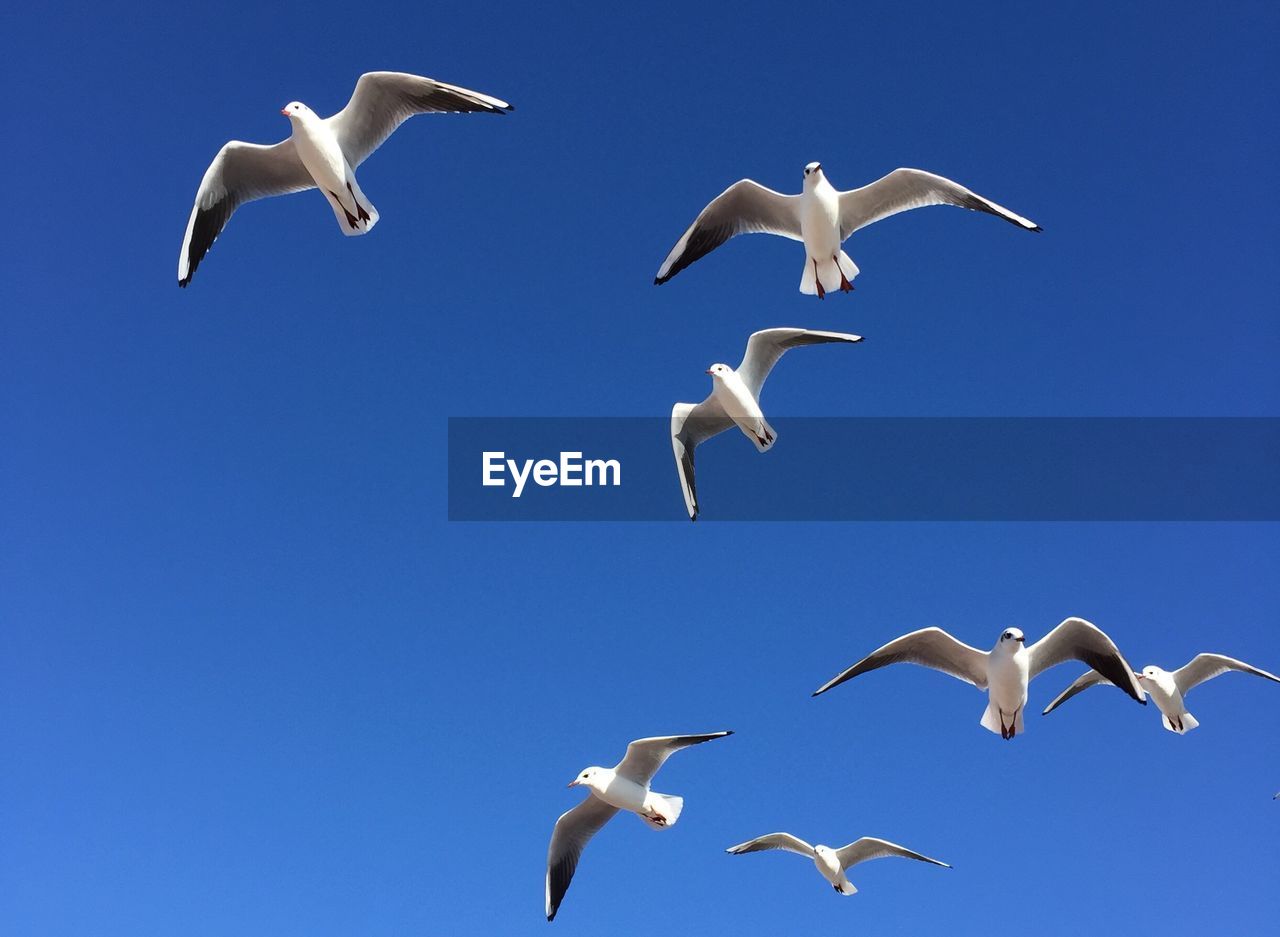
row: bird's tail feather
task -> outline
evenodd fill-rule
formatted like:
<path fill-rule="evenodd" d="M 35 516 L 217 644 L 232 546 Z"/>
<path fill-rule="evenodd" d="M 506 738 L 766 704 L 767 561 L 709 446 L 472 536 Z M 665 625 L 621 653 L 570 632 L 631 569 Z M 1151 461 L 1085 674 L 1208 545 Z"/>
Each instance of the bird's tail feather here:
<path fill-rule="evenodd" d="M 1199 725 L 1198 721 L 1189 713 L 1183 713 L 1180 717 L 1181 728 L 1180 729 L 1175 726 L 1168 716 L 1162 713 L 1162 723 L 1167 730 L 1182 734 L 1195 728 Z"/>
<path fill-rule="evenodd" d="M 857 889 L 853 884 L 846 879 L 838 885 L 836 887 L 840 894 L 848 896 L 856 893 Z"/>
<path fill-rule="evenodd" d="M 649 796 L 655 801 L 654 805 L 662 815 L 662 821 L 648 817 L 642 817 L 653 829 L 665 829 L 675 825 L 683 809 L 683 798 L 678 796 L 662 794 L 652 791 Z"/>
<path fill-rule="evenodd" d="M 838 260 L 817 261 L 816 268 L 813 260 L 807 257 L 799 289 L 803 295 L 817 295 L 817 283 L 819 279 L 825 292 L 839 291 L 841 285 L 841 272 L 851 284 L 860 270 L 844 251 L 839 251 Z"/>

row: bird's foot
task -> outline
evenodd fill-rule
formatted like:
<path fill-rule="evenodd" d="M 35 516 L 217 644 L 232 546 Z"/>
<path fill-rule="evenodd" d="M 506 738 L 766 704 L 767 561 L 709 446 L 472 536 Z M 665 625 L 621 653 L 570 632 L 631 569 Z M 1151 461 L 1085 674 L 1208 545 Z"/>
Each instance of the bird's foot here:
<path fill-rule="evenodd" d="M 825 291 L 818 273 L 816 258 L 812 259 L 815 272 L 815 285 L 817 294 L 819 299 L 825 299 Z"/>
<path fill-rule="evenodd" d="M 854 288 L 847 278 L 840 266 L 838 258 L 833 257 L 833 261 L 835 262 L 841 278 L 840 288 L 841 292 L 845 293 L 852 292 Z"/>

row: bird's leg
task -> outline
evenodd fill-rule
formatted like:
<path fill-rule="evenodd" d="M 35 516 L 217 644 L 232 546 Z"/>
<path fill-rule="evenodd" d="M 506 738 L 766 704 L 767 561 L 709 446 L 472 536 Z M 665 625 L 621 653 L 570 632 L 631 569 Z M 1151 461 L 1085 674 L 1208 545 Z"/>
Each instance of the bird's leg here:
<path fill-rule="evenodd" d="M 346 184 L 348 190 L 352 197 L 353 201 L 357 208 L 359 220 L 364 221 L 369 221 L 370 217 L 360 204 L 358 199 L 355 194 L 349 181 Z"/>
<path fill-rule="evenodd" d="M 359 220 L 347 211 L 336 194 L 331 191 L 329 193 L 335 203 L 339 205 L 342 209 L 349 225 L 353 230 L 359 228 Z"/>
<path fill-rule="evenodd" d="M 845 275 L 841 266 L 840 267 L 838 256 L 833 256 L 833 261 L 836 263 L 837 269 L 840 273 L 841 282 L 840 287 L 841 291 L 846 293 L 854 290 L 854 288 Z"/>
<path fill-rule="evenodd" d="M 821 299 L 825 299 L 825 292 L 818 273 L 818 268 L 816 258 L 813 258 L 812 261 L 815 272 L 815 284 L 818 297 Z"/>

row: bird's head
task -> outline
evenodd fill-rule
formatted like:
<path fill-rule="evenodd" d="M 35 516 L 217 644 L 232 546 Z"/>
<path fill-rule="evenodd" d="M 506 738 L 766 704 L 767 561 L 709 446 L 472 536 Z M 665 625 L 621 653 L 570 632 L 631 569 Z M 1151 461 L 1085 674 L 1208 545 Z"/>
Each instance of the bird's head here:
<path fill-rule="evenodd" d="M 303 119 L 314 114 L 309 107 L 301 102 L 297 101 L 293 101 L 286 105 L 281 111 L 282 115 L 288 117 L 291 121 Z"/>
<path fill-rule="evenodd" d="M 1025 644 L 1025 637 L 1022 631 L 1017 628 L 1007 628 L 1001 635 L 999 641 L 999 646 L 1004 647 L 1009 650 L 1016 650 L 1021 646 Z"/>
<path fill-rule="evenodd" d="M 1135 678 L 1140 681 L 1153 680 L 1157 678 L 1162 672 L 1160 668 L 1153 666 L 1147 666 L 1140 672 L 1134 674 Z"/>
<path fill-rule="evenodd" d="M 585 786 L 591 787 L 594 780 L 599 777 L 603 769 L 593 766 L 585 769 L 574 779 L 566 787 Z"/>
<path fill-rule="evenodd" d="M 724 379 L 733 370 L 723 363 L 717 363 L 712 365 L 707 369 L 706 373 L 716 379 Z"/>
<path fill-rule="evenodd" d="M 804 182 L 805 186 L 810 186 L 816 184 L 823 176 L 822 167 L 820 163 L 816 162 L 811 162 L 804 167 Z"/>

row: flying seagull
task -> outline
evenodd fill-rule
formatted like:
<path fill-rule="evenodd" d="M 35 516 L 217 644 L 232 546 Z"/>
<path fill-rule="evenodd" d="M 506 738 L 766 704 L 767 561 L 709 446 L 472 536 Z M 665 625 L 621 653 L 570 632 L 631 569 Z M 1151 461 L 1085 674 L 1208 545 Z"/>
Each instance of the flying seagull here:
<path fill-rule="evenodd" d="M 513 107 L 497 98 L 416 75 L 394 72 L 370 72 L 361 76 L 346 107 L 328 118 L 321 118 L 305 104 L 294 100 L 280 111 L 291 122 L 291 138 L 270 146 L 230 140 L 219 152 L 203 176 L 187 226 L 178 262 L 178 284 L 185 288 L 202 259 L 239 205 L 255 200 L 319 187 L 333 210 L 340 228 L 348 237 L 366 234 L 378 221 L 380 215 L 362 191 L 354 172 L 407 118 L 422 113 L 464 112 L 507 113 Z"/>
<path fill-rule="evenodd" d="M 645 738 L 631 742 L 622 761 L 612 768 L 590 767 L 583 770 L 568 786 L 585 786 L 590 793 L 581 803 L 558 818 L 548 850 L 545 895 L 547 921 L 553 920 L 575 872 L 582 851 L 589 840 L 619 810 L 627 810 L 636 814 L 654 829 L 667 829 L 676 823 L 682 811 L 683 798 L 650 790 L 651 780 L 671 754 L 683 748 L 732 735 L 732 730 L 707 734 Z"/>
<path fill-rule="evenodd" d="M 759 396 L 764 382 L 777 361 L 789 348 L 822 343 L 857 343 L 863 340 L 860 335 L 793 328 L 774 328 L 753 333 L 749 338 L 743 359 L 736 370 L 722 363 L 714 364 L 705 372 L 712 377 L 712 393 L 699 404 L 675 403 L 671 417 L 671 434 L 673 450 L 688 514 L 695 521 L 699 513 L 694 474 L 694 450 L 701 443 L 736 425 L 760 452 L 768 451 L 776 439 L 776 433 L 764 418 L 759 402 Z"/>
<path fill-rule="evenodd" d="M 1141 689 L 1149 693 L 1162 714 L 1162 724 L 1168 730 L 1181 734 L 1197 727 L 1199 723 L 1186 709 L 1183 698 L 1193 688 L 1228 671 L 1235 671 L 1251 674 L 1279 683 L 1279 677 L 1238 660 L 1218 654 L 1201 653 L 1181 668 L 1171 672 L 1156 666 L 1148 666 L 1135 675 Z M 1074 696 L 1095 685 L 1111 685 L 1112 681 L 1095 670 L 1090 670 L 1073 682 L 1042 711 L 1046 715 Z"/>
<path fill-rule="evenodd" d="M 950 205 L 991 213 L 1029 231 L 1040 232 L 1042 227 L 946 178 L 917 169 L 901 168 L 862 188 L 840 192 L 829 183 L 820 164 L 813 161 L 804 167 L 803 189 L 799 195 L 783 195 L 746 178 L 733 184 L 705 207 L 670 251 L 655 277 L 655 285 L 663 283 L 734 236 L 747 233 L 769 233 L 805 243 L 806 259 L 799 289 L 802 293 L 823 298 L 828 290 L 853 291 L 852 281 L 860 271 L 840 246 L 856 230 L 905 210 L 934 205 Z"/>
<path fill-rule="evenodd" d="M 873 837 L 864 837 L 838 849 L 819 844 L 814 846 L 786 832 L 776 832 L 759 837 L 726 849 L 728 853 L 735 855 L 766 850 L 781 849 L 812 859 L 818 871 L 833 887 L 836 892 L 846 896 L 855 894 L 858 889 L 846 878 L 845 871 L 861 862 L 886 857 L 903 857 L 950 868 L 949 864 L 928 857 L 891 842 Z"/>
<path fill-rule="evenodd" d="M 991 652 L 981 651 L 959 641 L 940 628 L 932 627 L 916 631 L 891 641 L 820 687 L 812 695 L 817 696 L 856 676 L 898 662 L 914 663 L 941 671 L 989 691 L 989 701 L 980 725 L 1008 740 L 1024 730 L 1023 715 L 1030 680 L 1048 668 L 1072 659 L 1082 660 L 1145 705 L 1146 699 L 1131 669 L 1110 638 L 1090 622 L 1074 617 L 1066 619 L 1039 641 L 1027 648 L 1023 632 L 1015 627 L 1004 630 Z"/>

